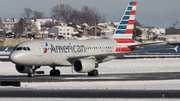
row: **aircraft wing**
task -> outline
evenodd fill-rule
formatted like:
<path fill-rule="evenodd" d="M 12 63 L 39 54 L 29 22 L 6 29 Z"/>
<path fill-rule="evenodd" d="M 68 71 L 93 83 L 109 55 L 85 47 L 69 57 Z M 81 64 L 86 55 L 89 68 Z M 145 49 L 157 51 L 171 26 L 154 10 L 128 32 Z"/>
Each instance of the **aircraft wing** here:
<path fill-rule="evenodd" d="M 100 54 L 90 55 L 78 56 L 70 57 L 66 58 L 71 60 L 72 59 L 76 59 L 88 57 L 93 57 L 91 56 L 97 57 L 106 58 L 107 56 L 111 56 L 120 57 L 126 54 L 137 53 L 142 53 L 156 51 L 169 50 L 175 50 L 177 53 L 178 49 L 177 51 L 178 46 L 174 47 L 176 48 L 169 48 L 159 49 L 149 50 L 135 51 L 125 52 L 111 53 Z"/>

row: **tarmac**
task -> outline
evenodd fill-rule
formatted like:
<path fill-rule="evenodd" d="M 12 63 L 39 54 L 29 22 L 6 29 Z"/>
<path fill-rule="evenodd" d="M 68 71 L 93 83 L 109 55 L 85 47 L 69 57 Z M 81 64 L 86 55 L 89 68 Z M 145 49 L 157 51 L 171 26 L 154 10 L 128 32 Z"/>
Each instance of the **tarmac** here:
<path fill-rule="evenodd" d="M 52 77 L 48 75 L 34 75 L 34 77 L 32 78 L 28 78 L 27 75 L 0 75 L 0 81 L 11 81 L 28 82 L 61 82 L 78 81 L 111 81 L 132 81 L 153 80 L 171 80 L 180 79 L 180 72 L 153 72 L 151 73 L 122 73 L 116 74 L 118 73 L 110 74 L 100 74 L 96 77 L 90 77 L 85 74 L 65 74 L 61 75 L 58 77 Z"/>
<path fill-rule="evenodd" d="M 4 82 L 9 84 L 14 82 L 16 87 L 14 88 L 1 88 L 0 91 L 0 97 L 17 97 L 15 98 L 21 97 L 25 97 L 48 98 L 180 98 L 180 90 L 150 90 L 142 89 L 144 90 L 120 89 L 70 89 L 32 89 L 24 88 L 18 87 L 18 81 L 20 85 L 22 81 L 23 82 L 61 82 L 78 81 L 83 82 L 88 81 L 86 82 L 103 81 L 135 81 L 156 80 L 169 80 L 180 79 L 180 72 L 155 72 L 151 73 L 131 73 L 111 74 L 101 74 L 100 73 L 98 77 L 89 77 L 85 75 L 73 75 L 75 74 L 68 75 L 62 75 L 58 77 L 51 77 L 48 75 L 36 75 L 32 78 L 28 78 L 27 76 L 23 75 L 10 75 L 8 76 L 0 75 L 0 80 L 2 85 Z"/>
<path fill-rule="evenodd" d="M 107 90 L 109 89 L 105 90 L 87 89 L 83 90 L 69 90 L 65 89 L 59 90 L 45 90 L 27 89 L 0 89 L 0 95 L 1 99 L 3 97 L 9 98 L 10 97 L 20 98 L 18 97 L 25 98 L 33 98 L 31 97 L 40 98 L 180 98 L 180 90 Z"/>

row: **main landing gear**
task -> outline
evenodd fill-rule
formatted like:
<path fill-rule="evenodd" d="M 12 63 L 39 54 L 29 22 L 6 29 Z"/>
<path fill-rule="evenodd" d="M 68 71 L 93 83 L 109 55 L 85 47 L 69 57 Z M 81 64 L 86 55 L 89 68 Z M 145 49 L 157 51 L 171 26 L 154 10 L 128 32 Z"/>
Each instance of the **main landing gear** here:
<path fill-rule="evenodd" d="M 90 72 L 88 72 L 88 76 L 98 76 L 98 70 L 94 70 Z"/>
<path fill-rule="evenodd" d="M 60 71 L 55 69 L 55 66 L 52 66 L 53 69 L 50 71 L 50 76 L 60 76 Z"/>

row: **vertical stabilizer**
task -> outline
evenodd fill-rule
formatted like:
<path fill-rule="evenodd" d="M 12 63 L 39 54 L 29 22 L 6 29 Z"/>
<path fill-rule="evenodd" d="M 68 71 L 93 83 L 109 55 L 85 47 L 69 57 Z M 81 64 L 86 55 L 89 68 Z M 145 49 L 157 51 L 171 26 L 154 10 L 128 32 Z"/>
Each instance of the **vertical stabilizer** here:
<path fill-rule="evenodd" d="M 136 8 L 137 2 L 130 2 L 123 15 L 120 21 L 119 25 L 116 30 L 113 36 L 113 37 L 116 41 L 117 38 L 117 40 L 121 39 L 125 40 L 123 39 L 129 39 L 129 40 L 131 39 L 132 40 L 133 31 L 134 27 L 135 18 Z"/>

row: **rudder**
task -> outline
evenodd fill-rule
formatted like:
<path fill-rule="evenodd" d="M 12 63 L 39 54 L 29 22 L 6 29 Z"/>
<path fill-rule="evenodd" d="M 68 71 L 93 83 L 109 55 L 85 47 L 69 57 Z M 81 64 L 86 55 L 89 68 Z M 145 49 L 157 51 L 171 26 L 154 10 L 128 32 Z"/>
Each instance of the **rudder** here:
<path fill-rule="evenodd" d="M 113 37 L 115 40 L 118 39 L 132 39 L 133 32 L 135 19 L 136 8 L 137 2 L 130 2 L 126 9 L 126 10 L 123 15 L 118 26 L 118 27 L 115 32 L 113 36 Z"/>

